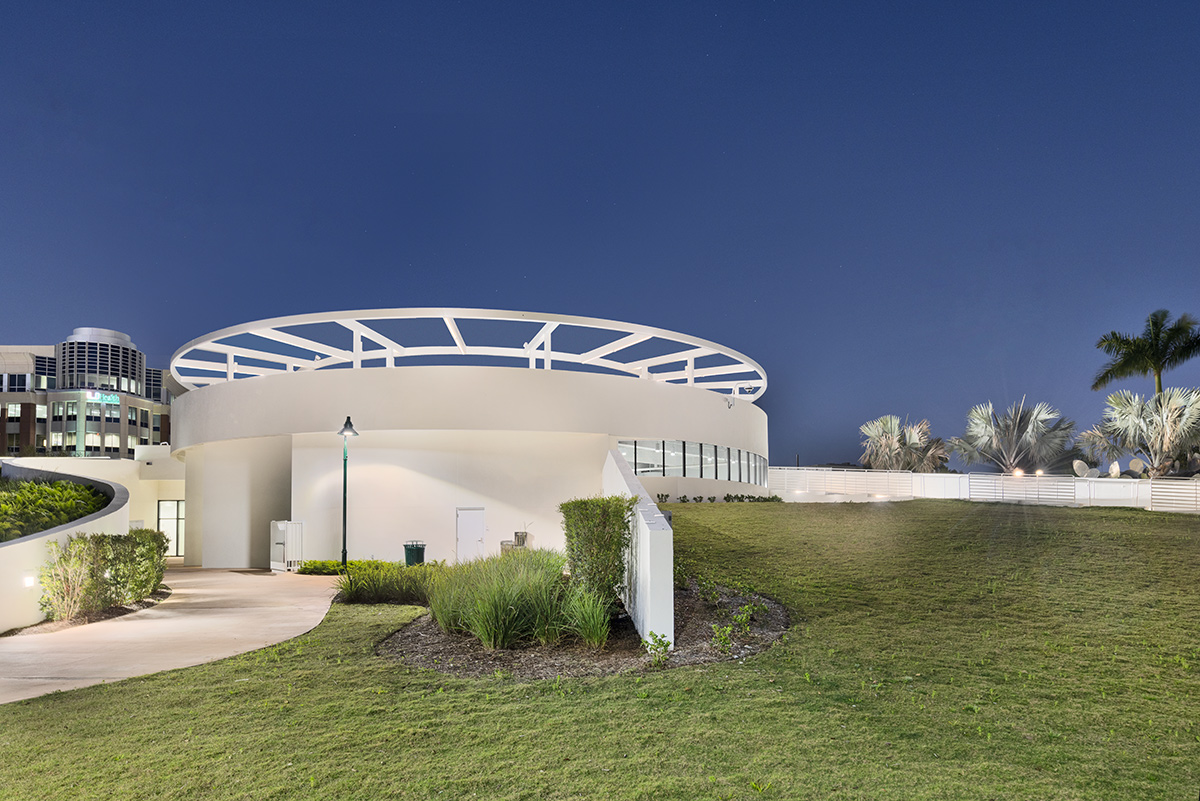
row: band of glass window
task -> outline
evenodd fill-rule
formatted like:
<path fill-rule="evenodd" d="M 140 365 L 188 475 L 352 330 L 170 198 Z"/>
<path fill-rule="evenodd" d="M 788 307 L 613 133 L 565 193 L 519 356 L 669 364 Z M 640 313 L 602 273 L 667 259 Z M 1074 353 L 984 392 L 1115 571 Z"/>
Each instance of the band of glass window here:
<path fill-rule="evenodd" d="M 734 481 L 762 486 L 767 486 L 767 461 L 765 457 L 744 450 L 711 444 L 672 440 L 620 440 L 618 450 L 638 475 L 674 477 L 692 477 Z"/>

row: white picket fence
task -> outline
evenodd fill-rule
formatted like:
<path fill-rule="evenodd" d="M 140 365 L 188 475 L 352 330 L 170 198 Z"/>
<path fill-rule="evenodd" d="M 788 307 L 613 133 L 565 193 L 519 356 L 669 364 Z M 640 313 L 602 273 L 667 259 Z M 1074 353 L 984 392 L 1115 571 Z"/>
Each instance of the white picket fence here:
<path fill-rule="evenodd" d="M 923 498 L 1078 506 L 1128 506 L 1160 511 L 1200 513 L 1200 480 L 1175 478 L 1146 479 L 1112 478 L 1082 478 L 1071 476 L 1029 475 L 1019 476 L 977 473 L 963 474 L 937 474 L 833 468 L 791 467 L 769 467 L 768 483 L 770 492 L 792 502 L 818 502 L 896 500 Z"/>

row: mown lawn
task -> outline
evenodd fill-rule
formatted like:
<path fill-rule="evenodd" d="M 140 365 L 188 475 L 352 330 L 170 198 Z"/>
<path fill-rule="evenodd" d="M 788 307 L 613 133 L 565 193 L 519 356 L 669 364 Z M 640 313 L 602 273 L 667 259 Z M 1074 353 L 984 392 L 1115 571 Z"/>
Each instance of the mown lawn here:
<path fill-rule="evenodd" d="M 795 624 L 783 644 L 749 661 L 633 676 L 520 684 L 503 677 L 465 681 L 402 667 L 373 656 L 373 644 L 418 611 L 410 607 L 335 607 L 320 627 L 297 641 L 217 663 L 0 707 L 0 798 L 170 798 L 873 799 L 1192 799 L 1200 788 L 1200 518 L 1124 510 L 1060 509 L 938 501 L 867 505 L 707 504 L 675 506 L 677 558 L 715 578 L 742 581 L 787 603 Z"/>

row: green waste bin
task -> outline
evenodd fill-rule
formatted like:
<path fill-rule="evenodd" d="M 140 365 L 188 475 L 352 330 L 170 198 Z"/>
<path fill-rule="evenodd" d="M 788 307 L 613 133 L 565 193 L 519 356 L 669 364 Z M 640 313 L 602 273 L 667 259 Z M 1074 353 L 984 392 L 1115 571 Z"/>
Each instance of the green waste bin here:
<path fill-rule="evenodd" d="M 405 543 L 405 547 L 406 567 L 424 563 L 425 543 L 418 541 L 410 541 Z"/>

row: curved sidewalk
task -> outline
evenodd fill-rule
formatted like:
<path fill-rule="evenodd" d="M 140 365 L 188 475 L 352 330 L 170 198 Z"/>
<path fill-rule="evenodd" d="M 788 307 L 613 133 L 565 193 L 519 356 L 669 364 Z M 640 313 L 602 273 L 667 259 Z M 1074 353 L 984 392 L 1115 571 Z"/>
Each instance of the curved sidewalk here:
<path fill-rule="evenodd" d="M 271 571 L 176 568 L 167 570 L 164 583 L 173 590 L 170 598 L 157 606 L 125 616 L 57 632 L 0 638 L 0 704 L 50 693 L 172 669 L 205 663 L 281 642 L 311 630 L 322 620 L 334 596 L 333 577 L 275 573 Z"/>

